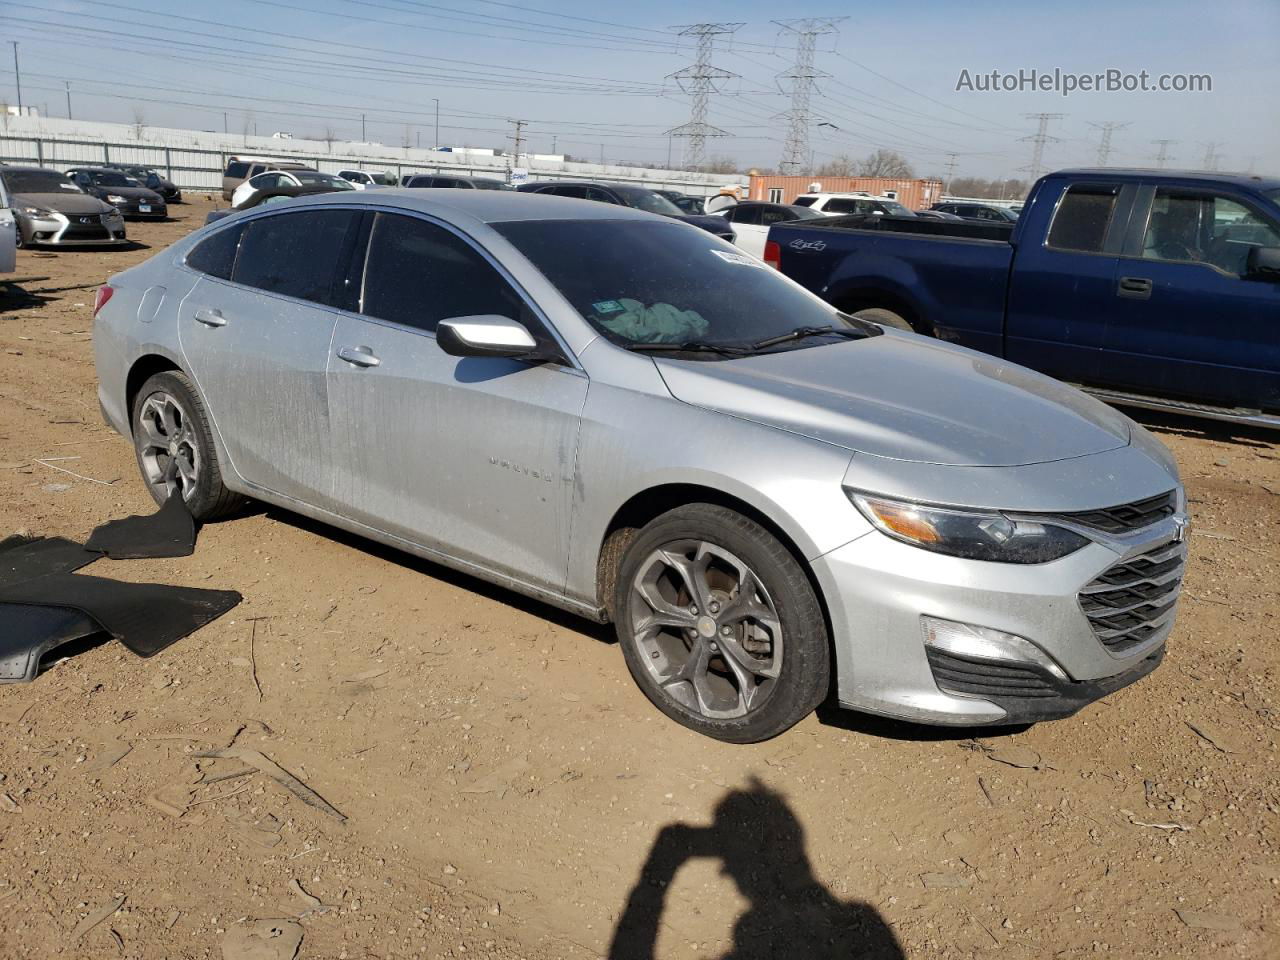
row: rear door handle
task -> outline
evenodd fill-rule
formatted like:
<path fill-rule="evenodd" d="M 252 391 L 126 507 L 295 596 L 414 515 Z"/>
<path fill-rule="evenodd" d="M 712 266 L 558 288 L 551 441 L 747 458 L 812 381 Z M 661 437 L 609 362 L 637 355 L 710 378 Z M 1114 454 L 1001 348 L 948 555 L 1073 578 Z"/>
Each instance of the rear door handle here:
<path fill-rule="evenodd" d="M 339 358 L 354 365 L 362 367 L 377 367 L 380 363 L 380 359 L 374 355 L 366 345 L 358 347 L 342 347 L 336 352 Z"/>
<path fill-rule="evenodd" d="M 219 327 L 227 325 L 227 320 L 218 309 L 208 309 L 202 308 L 196 310 L 194 314 L 194 320 L 211 327 Z"/>
<path fill-rule="evenodd" d="M 1151 280 L 1147 278 L 1129 277 L 1121 277 L 1118 284 L 1117 295 L 1123 297 L 1137 299 L 1147 299 L 1151 296 L 1153 285 Z"/>

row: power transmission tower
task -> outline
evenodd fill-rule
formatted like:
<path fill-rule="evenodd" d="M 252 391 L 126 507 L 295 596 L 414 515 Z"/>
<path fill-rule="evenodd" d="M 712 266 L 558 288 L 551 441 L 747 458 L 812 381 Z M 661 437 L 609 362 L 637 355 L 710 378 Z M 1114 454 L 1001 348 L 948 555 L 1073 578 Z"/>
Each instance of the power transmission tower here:
<path fill-rule="evenodd" d="M 1112 151 L 1112 135 L 1114 131 L 1130 126 L 1130 122 L 1106 121 L 1104 122 L 1090 122 L 1088 126 L 1102 130 L 1097 153 L 1097 166 L 1107 167 Z"/>
<path fill-rule="evenodd" d="M 943 188 L 943 196 L 947 195 L 950 191 L 950 186 L 954 176 L 954 172 L 958 164 L 958 153 L 952 152 L 946 154 L 947 160 L 945 164 L 945 169 L 946 179 Z"/>
<path fill-rule="evenodd" d="M 1178 143 L 1178 141 L 1170 139 L 1160 139 L 1152 141 L 1152 143 L 1158 145 L 1159 149 L 1156 161 L 1156 167 L 1159 169 L 1164 169 L 1169 161 L 1173 158 L 1168 155 L 1168 146 Z"/>
<path fill-rule="evenodd" d="M 1204 170 L 1215 171 L 1218 169 L 1218 163 L 1220 155 L 1216 150 L 1222 143 L 1214 141 L 1207 143 L 1202 165 Z"/>
<path fill-rule="evenodd" d="M 1029 172 L 1033 181 L 1038 180 L 1044 173 L 1043 155 L 1045 144 L 1060 142 L 1060 138 L 1051 136 L 1047 133 L 1049 121 L 1063 119 L 1066 114 L 1056 113 L 1034 113 L 1023 115 L 1028 119 L 1034 119 L 1038 121 L 1038 129 L 1036 134 L 1020 138 L 1021 141 L 1029 141 L 1033 143 L 1033 154 L 1031 163 L 1028 167 L 1019 168 Z"/>
<path fill-rule="evenodd" d="M 666 131 L 667 136 L 687 138 L 686 166 L 696 170 L 706 161 L 705 142 L 707 137 L 726 136 L 728 132 L 707 123 L 707 111 L 710 94 L 717 91 L 719 83 L 739 76 L 712 65 L 711 57 L 715 36 L 732 35 L 745 24 L 740 23 L 703 23 L 674 27 L 680 37 L 696 37 L 697 44 L 694 64 L 669 75 L 691 99 L 691 109 L 689 122 Z"/>
<path fill-rule="evenodd" d="M 791 100 L 790 109 L 779 116 L 788 120 L 788 130 L 783 149 L 780 168 L 783 173 L 798 174 L 807 162 L 811 164 L 811 154 L 809 146 L 810 112 L 810 98 L 817 79 L 828 75 L 816 69 L 814 63 L 817 41 L 820 36 L 838 33 L 838 24 L 848 17 L 775 20 L 782 34 L 793 34 L 796 41 L 796 56 L 792 67 L 778 75 L 779 84 L 785 93 L 789 81 Z"/>

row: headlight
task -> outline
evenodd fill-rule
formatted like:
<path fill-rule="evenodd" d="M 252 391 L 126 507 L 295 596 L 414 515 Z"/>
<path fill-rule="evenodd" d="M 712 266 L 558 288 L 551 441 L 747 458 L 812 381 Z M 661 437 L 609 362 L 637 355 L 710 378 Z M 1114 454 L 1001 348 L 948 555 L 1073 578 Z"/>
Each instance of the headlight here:
<path fill-rule="evenodd" d="M 54 212 L 49 209 L 37 206 L 26 206 L 21 208 L 22 212 L 27 215 L 40 218 L 51 218 L 55 216 Z"/>
<path fill-rule="evenodd" d="M 107 200 L 110 203 L 114 204 L 125 203 L 127 198 L 117 195 L 108 195 Z"/>
<path fill-rule="evenodd" d="M 1033 521 L 1009 518 L 999 512 L 966 511 L 885 499 L 847 491 L 850 498 L 864 516 L 886 535 L 933 552 L 969 559 L 1020 564 L 1042 563 L 1058 559 L 1078 550 L 1090 542 L 1087 538 L 1061 527 Z"/>

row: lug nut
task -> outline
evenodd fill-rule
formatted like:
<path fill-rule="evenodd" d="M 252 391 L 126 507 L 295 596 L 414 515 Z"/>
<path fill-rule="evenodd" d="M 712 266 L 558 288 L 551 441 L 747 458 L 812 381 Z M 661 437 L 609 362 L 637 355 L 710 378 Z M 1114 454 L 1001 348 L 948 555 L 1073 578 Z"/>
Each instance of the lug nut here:
<path fill-rule="evenodd" d="M 709 609 L 711 613 L 718 613 L 720 609 L 720 603 L 713 601 L 709 603 Z"/>
<path fill-rule="evenodd" d="M 731 627 L 726 625 L 721 628 L 721 634 L 726 637 L 730 636 L 732 632 Z"/>
<path fill-rule="evenodd" d="M 690 614 L 697 615 L 698 611 L 696 604 L 691 604 L 688 609 Z"/>

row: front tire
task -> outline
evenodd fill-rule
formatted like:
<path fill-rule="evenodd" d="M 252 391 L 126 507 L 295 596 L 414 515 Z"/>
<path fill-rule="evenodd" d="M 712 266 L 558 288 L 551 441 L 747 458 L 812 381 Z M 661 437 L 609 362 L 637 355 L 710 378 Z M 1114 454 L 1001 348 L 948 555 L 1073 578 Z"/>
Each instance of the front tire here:
<path fill-rule="evenodd" d="M 639 532 L 624 554 L 618 574 L 613 608 L 616 630 L 630 672 L 643 692 L 663 713 L 692 730 L 726 742 L 753 743 L 777 736 L 811 713 L 827 694 L 830 672 L 828 636 L 820 604 L 805 571 L 788 549 L 763 526 L 733 510 L 710 504 L 690 504 L 662 514 Z"/>
<path fill-rule="evenodd" d="M 180 493 L 195 520 L 204 522 L 230 514 L 242 505 L 243 498 L 224 487 L 206 409 L 190 380 L 179 371 L 166 371 L 150 377 L 138 392 L 130 415 L 136 456 L 142 478 L 155 501 L 162 506 L 171 494 Z"/>
<path fill-rule="evenodd" d="M 856 318 L 875 323 L 879 325 L 909 332 L 917 332 L 908 320 L 896 312 L 883 308 L 868 308 L 856 311 L 851 315 Z"/>

